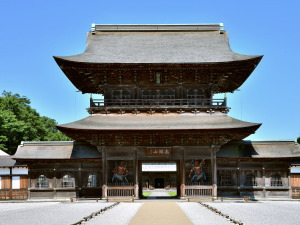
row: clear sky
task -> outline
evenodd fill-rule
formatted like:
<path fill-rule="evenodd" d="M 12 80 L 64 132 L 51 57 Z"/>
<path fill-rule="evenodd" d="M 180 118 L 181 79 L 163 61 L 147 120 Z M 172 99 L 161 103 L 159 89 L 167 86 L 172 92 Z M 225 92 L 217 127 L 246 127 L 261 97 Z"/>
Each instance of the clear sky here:
<path fill-rule="evenodd" d="M 231 109 L 230 116 L 250 122 L 264 123 L 255 134 L 246 138 L 253 140 L 293 140 L 300 135 L 300 66 L 299 52 L 300 28 L 300 2 L 296 0 L 259 0 L 245 1 L 231 0 L 227 1 L 221 0 L 204 1 L 200 0 L 171 1 L 157 0 L 146 1 L 126 0 L 53 0 L 49 1 L 33 0 L 0 0 L 0 25 L 1 31 L 0 40 L 0 91 L 5 90 L 27 96 L 31 101 L 33 106 L 40 114 L 54 119 L 59 123 L 66 123 L 81 119 L 89 115 L 85 110 L 89 105 L 89 95 L 81 95 L 65 76 L 55 62 L 52 56 L 67 56 L 82 53 L 85 48 L 86 34 L 92 23 L 103 24 L 183 24 L 224 23 L 224 28 L 228 31 L 230 43 L 232 50 L 241 54 L 256 55 L 264 55 L 262 61 L 249 78 L 241 87 L 239 91 L 228 95 L 228 104 Z"/>

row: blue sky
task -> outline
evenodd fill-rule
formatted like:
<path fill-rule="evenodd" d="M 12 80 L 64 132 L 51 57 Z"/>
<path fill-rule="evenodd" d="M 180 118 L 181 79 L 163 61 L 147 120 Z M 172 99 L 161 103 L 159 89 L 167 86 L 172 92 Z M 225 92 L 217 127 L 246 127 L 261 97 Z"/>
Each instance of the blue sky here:
<path fill-rule="evenodd" d="M 277 1 L 264 0 L 240 1 L 234 0 L 226 1 L 218 0 L 204 1 L 200 0 L 172 1 L 121 1 L 87 0 L 83 1 L 69 0 L 53 0 L 49 1 L 31 0 L 0 0 L 0 25 L 1 29 L 0 42 L 0 91 L 7 90 L 27 96 L 31 101 L 33 106 L 41 115 L 56 119 L 58 123 L 65 123 L 80 119 L 88 116 L 86 109 L 89 103 L 89 96 L 77 92 L 75 88 L 58 67 L 52 56 L 65 56 L 82 53 L 85 47 L 86 34 L 92 23 L 103 24 L 183 24 L 224 23 L 224 27 L 228 32 L 231 47 L 236 53 L 254 55 L 264 55 L 263 60 L 245 83 L 241 86 L 240 91 L 228 95 L 228 105 L 232 108 L 229 115 L 236 118 L 251 122 L 264 123 L 255 134 L 246 138 L 253 140 L 293 140 L 300 135 L 300 95 L 299 85 L 300 81 L 299 56 L 300 25 L 299 2 L 295 0 Z"/>

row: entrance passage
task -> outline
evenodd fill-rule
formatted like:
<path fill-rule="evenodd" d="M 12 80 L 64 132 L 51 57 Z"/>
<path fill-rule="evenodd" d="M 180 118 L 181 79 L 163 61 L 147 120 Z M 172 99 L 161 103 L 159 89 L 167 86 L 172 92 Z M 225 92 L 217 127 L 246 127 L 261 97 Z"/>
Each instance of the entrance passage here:
<path fill-rule="evenodd" d="M 155 183 L 154 185 L 155 187 L 156 188 L 164 188 L 164 178 L 156 178 L 154 179 Z"/>
<path fill-rule="evenodd" d="M 173 202 L 145 202 L 137 213 L 133 218 L 129 224 L 130 225 L 141 225 L 139 224 L 148 225 L 154 225 L 152 224 L 160 225 L 164 225 L 168 224 L 173 225 L 181 225 L 183 224 L 188 225 L 192 225 L 192 223 L 182 210 L 180 208 L 177 203 Z"/>
<path fill-rule="evenodd" d="M 142 180 L 142 196 L 145 198 L 172 198 L 177 197 L 178 189 L 178 181 L 177 176 L 178 178 L 177 163 L 175 162 L 141 162 L 142 170 L 142 176 L 141 174 Z"/>

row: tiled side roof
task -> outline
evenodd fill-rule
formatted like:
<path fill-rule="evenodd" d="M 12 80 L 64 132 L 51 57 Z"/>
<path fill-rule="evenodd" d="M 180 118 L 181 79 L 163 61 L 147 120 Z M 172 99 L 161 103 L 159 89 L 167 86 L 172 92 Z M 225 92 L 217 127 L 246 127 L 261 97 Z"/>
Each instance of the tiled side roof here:
<path fill-rule="evenodd" d="M 101 158 L 101 154 L 98 151 L 96 147 L 90 145 L 85 143 L 63 142 L 24 142 L 18 147 L 17 151 L 13 157 L 15 159 L 20 159 L 18 160 L 27 159 L 88 159 Z"/>
<path fill-rule="evenodd" d="M 11 167 L 15 165 L 16 164 L 16 160 L 12 159 L 12 157 L 10 156 L 0 156 L 0 167 Z"/>
<path fill-rule="evenodd" d="M 221 147 L 220 151 L 217 153 L 217 157 L 223 157 L 244 158 L 289 158 L 300 157 L 300 145 L 292 141 L 235 141 L 227 144 Z"/>

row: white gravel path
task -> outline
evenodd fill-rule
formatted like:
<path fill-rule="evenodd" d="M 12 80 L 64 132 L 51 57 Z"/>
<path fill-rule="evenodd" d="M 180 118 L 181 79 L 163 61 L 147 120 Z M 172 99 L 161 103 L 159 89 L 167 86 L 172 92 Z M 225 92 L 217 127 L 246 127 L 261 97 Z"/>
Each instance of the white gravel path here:
<path fill-rule="evenodd" d="M 108 210 L 103 214 L 101 214 L 93 218 L 85 223 L 87 225 L 98 225 L 102 224 L 109 225 L 126 225 L 130 222 L 137 212 L 142 205 L 144 203 L 128 203 L 124 202 Z"/>
<path fill-rule="evenodd" d="M 55 225 L 67 225 L 78 222 L 84 217 L 88 216 L 94 212 L 98 211 L 102 208 L 112 205 L 113 203 L 75 203 L 44 202 L 42 203 L 0 203 L 0 224 L 7 225 Z"/>
<path fill-rule="evenodd" d="M 227 219 L 214 213 L 206 208 L 195 202 L 177 202 L 178 206 L 184 211 L 187 216 L 192 222 L 195 225 L 224 225 L 228 224 L 232 225 L 232 223 L 228 221 L 227 220 Z"/>
<path fill-rule="evenodd" d="M 292 225 L 296 225 L 300 224 L 300 202 L 286 201 L 264 201 L 260 202 L 253 202 L 245 203 L 247 202 L 239 203 L 231 202 L 221 203 L 217 203 L 211 202 L 205 203 L 217 209 L 235 219 L 242 222 L 247 225 L 272 225 L 277 224 Z"/>
<path fill-rule="evenodd" d="M 108 203 L 102 202 L 67 202 L 63 203 L 57 202 L 39 202 L 35 203 L 0 203 L 0 225 L 21 225 L 69 225 L 75 223 L 97 211 L 113 204 L 112 202 Z M 209 205 L 237 220 L 247 225 L 272 225 L 276 224 L 295 225 L 300 224 L 300 202 L 296 201 L 263 201 L 259 202 L 204 202 Z M 93 218 L 85 224 L 89 225 L 100 224 L 111 225 L 125 225 L 129 223 L 142 205 L 142 202 L 127 203 L 125 202 L 116 206 Z M 198 225 L 211 225 L 209 224 L 218 225 L 232 224 L 223 217 L 214 213 L 198 203 L 194 202 L 176 202 L 179 206 L 186 214 L 193 224 Z"/>
<path fill-rule="evenodd" d="M 167 193 L 170 191 L 163 189 L 157 189 L 149 191 L 151 192 L 151 196 L 150 194 L 151 197 L 155 196 L 160 197 L 169 197 L 171 196 Z"/>

